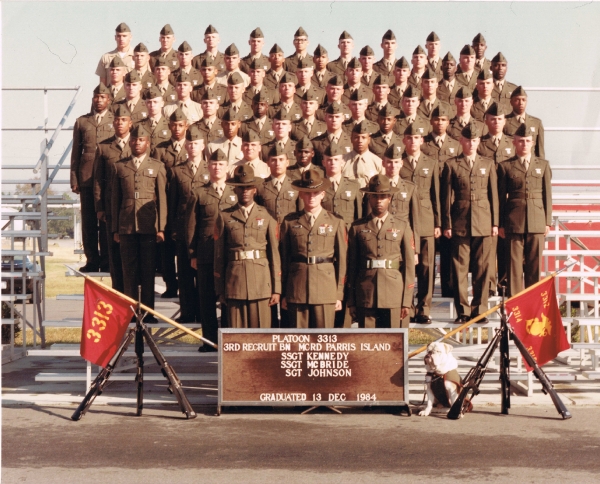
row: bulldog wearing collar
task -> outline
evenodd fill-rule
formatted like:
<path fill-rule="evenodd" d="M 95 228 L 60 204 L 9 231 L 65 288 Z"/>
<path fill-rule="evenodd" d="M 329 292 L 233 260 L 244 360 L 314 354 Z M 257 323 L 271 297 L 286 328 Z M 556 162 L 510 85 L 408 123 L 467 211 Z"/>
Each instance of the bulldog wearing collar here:
<path fill-rule="evenodd" d="M 427 370 L 426 381 L 427 404 L 425 408 L 419 412 L 419 416 L 429 416 L 433 407 L 435 402 L 438 408 L 443 407 L 450 408 L 458 396 L 462 383 L 461 378 L 457 370 L 458 363 L 451 353 L 452 349 L 451 345 L 439 342 L 434 342 L 428 345 L 424 361 Z"/>

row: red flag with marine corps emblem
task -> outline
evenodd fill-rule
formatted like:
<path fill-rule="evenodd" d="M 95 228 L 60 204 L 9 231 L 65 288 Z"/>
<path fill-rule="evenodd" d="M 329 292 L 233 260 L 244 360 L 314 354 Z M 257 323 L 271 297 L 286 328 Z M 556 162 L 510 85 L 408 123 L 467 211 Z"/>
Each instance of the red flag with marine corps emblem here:
<path fill-rule="evenodd" d="M 108 364 L 122 342 L 125 332 L 134 313 L 128 302 L 115 294 L 87 279 L 84 288 L 84 307 L 80 351 L 80 355 L 89 362 L 104 367 Z"/>
<path fill-rule="evenodd" d="M 545 282 L 526 291 L 522 294 L 507 300 L 505 305 L 507 314 L 513 313 L 509 320 L 511 327 L 540 367 L 553 359 L 561 352 L 570 348 L 565 330 L 562 323 L 562 318 L 558 307 L 553 277 Z M 534 370 L 525 362 L 528 371 Z"/>

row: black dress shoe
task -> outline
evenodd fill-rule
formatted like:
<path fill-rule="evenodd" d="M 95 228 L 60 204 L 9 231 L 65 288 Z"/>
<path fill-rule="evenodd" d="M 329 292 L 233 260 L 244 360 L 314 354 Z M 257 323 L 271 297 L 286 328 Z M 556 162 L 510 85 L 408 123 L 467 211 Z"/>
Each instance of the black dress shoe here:
<path fill-rule="evenodd" d="M 168 291 L 170 290 L 166 291 L 161 295 L 161 298 L 176 298 L 177 296 L 177 291 Z"/>
<path fill-rule="evenodd" d="M 487 317 L 485 317 L 476 322 L 476 324 L 488 324 L 489 322 L 489 321 Z"/>
<path fill-rule="evenodd" d="M 416 318 L 415 316 L 411 316 L 409 321 L 412 323 L 415 323 L 416 322 Z"/>
<path fill-rule="evenodd" d="M 99 271 L 99 270 L 98 266 L 94 266 L 89 264 L 87 264 L 78 269 L 78 270 L 83 273 L 94 273 Z"/>
<path fill-rule="evenodd" d="M 469 321 L 470 319 L 468 316 L 464 315 L 460 315 L 454 320 L 455 324 L 463 324 Z"/>
<path fill-rule="evenodd" d="M 432 319 L 429 316 L 421 314 L 415 316 L 415 322 L 421 324 L 430 324 L 432 323 Z"/>
<path fill-rule="evenodd" d="M 219 351 L 215 348 L 207 344 L 204 344 L 198 348 L 198 352 L 205 353 L 216 352 Z"/>

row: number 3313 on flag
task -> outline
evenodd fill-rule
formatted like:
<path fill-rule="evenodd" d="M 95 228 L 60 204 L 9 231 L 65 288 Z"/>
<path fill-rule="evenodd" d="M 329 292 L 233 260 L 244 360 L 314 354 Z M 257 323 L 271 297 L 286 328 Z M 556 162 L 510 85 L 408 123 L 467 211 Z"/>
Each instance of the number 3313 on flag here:
<path fill-rule="evenodd" d="M 88 329 L 87 334 L 87 338 L 90 339 L 94 338 L 93 341 L 94 343 L 98 343 L 103 335 L 97 331 L 104 331 L 112 313 L 113 309 L 112 305 L 105 302 L 101 300 L 98 300 L 96 309 L 94 312 L 94 316 L 91 321 L 92 321 L 92 326 L 98 330 L 92 329 Z"/>

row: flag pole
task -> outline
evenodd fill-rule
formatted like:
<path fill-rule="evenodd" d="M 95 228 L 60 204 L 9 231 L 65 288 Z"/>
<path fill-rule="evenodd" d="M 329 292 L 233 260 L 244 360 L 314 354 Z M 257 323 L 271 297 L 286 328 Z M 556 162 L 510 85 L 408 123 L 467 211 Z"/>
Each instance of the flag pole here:
<path fill-rule="evenodd" d="M 176 322 L 147 306 L 140 303 L 140 307 L 144 310 L 191 336 L 199 340 L 200 340 L 218 350 L 218 345 L 201 336 L 195 332 Z M 137 306 L 138 302 L 122 293 L 98 281 L 66 264 L 64 264 L 68 269 L 76 273 L 80 276 L 93 283 L 114 294 L 133 305 Z"/>
<path fill-rule="evenodd" d="M 497 311 L 501 307 L 500 303 L 485 312 L 447 333 L 436 341 L 437 342 L 445 340 L 479 321 L 485 317 Z M 570 264 L 547 276 L 543 279 L 526 288 L 505 301 L 506 303 L 519 296 L 545 283 L 549 280 L 553 278 L 558 274 L 578 263 L 576 260 Z M 428 345 L 425 345 L 407 354 L 409 359 L 421 353 L 426 350 Z"/>

